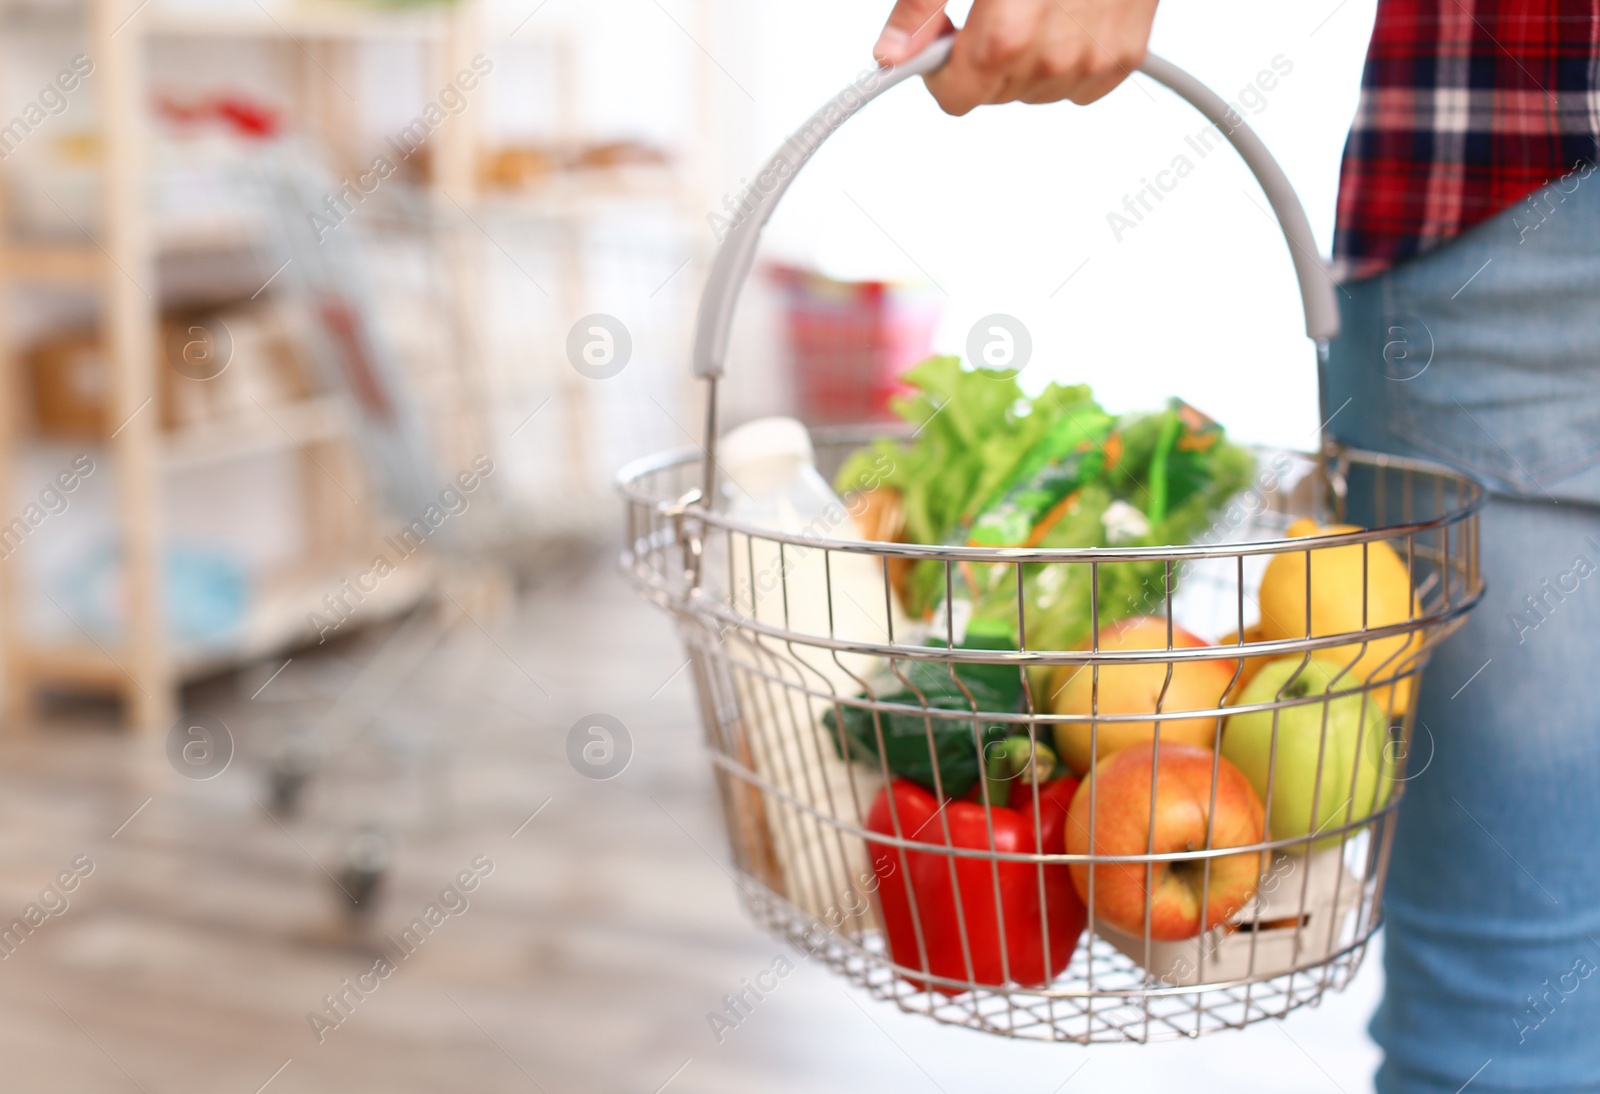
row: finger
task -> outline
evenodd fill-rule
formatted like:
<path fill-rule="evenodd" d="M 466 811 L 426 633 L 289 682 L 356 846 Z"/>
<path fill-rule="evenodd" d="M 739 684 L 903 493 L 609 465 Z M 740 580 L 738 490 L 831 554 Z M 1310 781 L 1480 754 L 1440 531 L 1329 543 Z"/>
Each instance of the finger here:
<path fill-rule="evenodd" d="M 1006 101 L 1001 96 L 1015 65 L 1036 48 L 1035 35 L 1041 20 L 1041 6 L 1031 3 L 983 3 L 974 3 L 966 24 L 957 35 L 948 65 L 928 79 L 928 86 L 944 109 L 953 114 L 963 114 L 980 104 Z"/>
<path fill-rule="evenodd" d="M 957 34 L 949 61 L 939 70 L 924 78 L 928 89 L 943 110 L 952 115 L 964 115 L 977 106 L 995 101 L 1005 81 L 1004 72 L 977 65 L 972 56 L 972 48 L 962 32 Z"/>
<path fill-rule="evenodd" d="M 1023 61 L 1011 66 L 1011 74 L 1000 93 L 1006 101 L 1016 100 L 1031 103 L 1049 103 L 1068 98 L 1086 80 L 1094 63 L 1093 47 L 1073 25 L 1058 18 L 1049 18 L 1030 55 Z"/>
<path fill-rule="evenodd" d="M 1021 79 L 1003 89 L 1001 93 L 1028 103 L 1045 103 L 1070 100 L 1079 105 L 1087 105 L 1103 97 L 1132 75 L 1143 61 L 1144 50 L 1130 43 L 1114 52 L 1097 43 L 1074 37 L 1071 41 L 1057 43 L 1042 53 L 1032 69 L 1033 79 Z"/>
<path fill-rule="evenodd" d="M 1089 41 L 1092 51 L 1086 56 L 1075 86 L 1065 96 L 1080 105 L 1087 105 L 1109 93 L 1137 70 L 1147 54 L 1150 25 L 1154 15 L 1154 4 L 1150 4 L 1148 12 L 1142 20 L 1136 19 L 1134 24 L 1121 23 L 1095 37 L 1074 18 L 1074 23 Z"/>
<path fill-rule="evenodd" d="M 874 57 L 882 65 L 900 64 L 915 55 L 941 35 L 954 28 L 944 13 L 946 0 L 898 0 L 873 50 Z"/>
<path fill-rule="evenodd" d="M 1137 43 L 1122 43 L 1112 46 L 1111 50 L 1097 46 L 1077 84 L 1066 96 L 1079 105 L 1087 105 L 1103 97 L 1131 76 L 1144 61 L 1147 49 L 1142 40 Z"/>
<path fill-rule="evenodd" d="M 1109 72 L 1096 78 L 1092 78 L 1079 84 L 1068 92 L 1065 97 L 1078 105 L 1089 105 L 1108 94 L 1128 78 L 1131 74 L 1131 70 L 1114 68 Z"/>
<path fill-rule="evenodd" d="M 1042 52 L 1029 72 L 1029 77 L 1007 85 L 1001 93 L 1023 102 L 1039 104 L 1070 100 L 1082 105 L 1097 99 L 1110 91 L 1128 75 L 1127 70 L 1117 67 L 1103 51 L 1078 38 L 1054 43 L 1053 47 Z"/>

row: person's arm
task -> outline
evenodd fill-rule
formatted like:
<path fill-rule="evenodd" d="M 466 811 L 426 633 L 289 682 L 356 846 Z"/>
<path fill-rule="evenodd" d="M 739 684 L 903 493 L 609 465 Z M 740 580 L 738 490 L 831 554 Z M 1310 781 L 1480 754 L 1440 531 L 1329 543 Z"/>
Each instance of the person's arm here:
<path fill-rule="evenodd" d="M 1084 105 L 1105 95 L 1130 74 L 1144 58 L 1157 0 L 974 0 L 966 23 L 956 35 L 949 62 L 926 82 L 941 107 L 951 114 L 963 115 L 977 105 L 1015 101 L 1039 103 L 1068 99 Z M 873 53 L 881 64 L 894 64 L 906 60 L 953 27 L 944 13 L 945 0 L 898 0 Z"/>

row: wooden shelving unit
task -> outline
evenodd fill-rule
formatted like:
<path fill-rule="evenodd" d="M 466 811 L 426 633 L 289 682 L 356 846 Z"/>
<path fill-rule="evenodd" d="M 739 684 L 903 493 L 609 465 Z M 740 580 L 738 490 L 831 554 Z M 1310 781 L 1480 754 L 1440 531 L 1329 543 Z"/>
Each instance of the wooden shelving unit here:
<path fill-rule="evenodd" d="M 460 0 L 401 9 L 344 0 L 264 0 L 211 10 L 167 9 L 163 0 L 85 0 L 100 119 L 100 212 L 93 239 L 39 242 L 0 237 L 0 296 L 19 283 L 93 293 L 99 301 L 103 341 L 111 372 L 110 435 L 99 443 L 115 469 L 118 535 L 127 597 L 122 640 L 112 644 L 79 628 L 66 640 L 42 640 L 23 625 L 16 566 L 0 559 L 0 644 L 4 658 L 4 725 L 21 724 L 41 687 L 107 690 L 124 698 L 127 724 L 143 732 L 166 732 L 177 716 L 182 681 L 280 652 L 314 638 L 305 620 L 344 579 L 371 562 L 380 518 L 375 505 L 352 506 L 344 492 L 361 490 L 345 400 L 325 393 L 248 408 L 177 430 L 163 430 L 154 409 L 164 364 L 155 353 L 161 301 L 154 299 L 159 263 L 185 253 L 252 246 L 260 224 L 167 224 L 147 207 L 148 58 L 153 44 L 239 44 L 274 50 L 292 76 L 294 129 L 311 134 L 337 170 L 352 178 L 370 162 L 354 162 L 362 143 L 351 138 L 354 106 L 346 94 L 358 50 L 371 43 L 405 44 L 425 52 L 429 85 L 436 88 L 513 32 L 511 25 L 489 31 L 478 0 Z M 506 257 L 480 226 L 500 218 L 548 228 L 556 269 L 544 306 L 564 325 L 593 307 L 584 233 L 591 218 L 639 201 L 672 207 L 683 222 L 699 230 L 703 214 L 684 180 L 696 164 L 562 170 L 515 190 L 481 186 L 480 109 L 454 115 L 428 137 L 430 198 L 437 223 L 455 226 L 440 236 L 444 305 L 453 346 L 422 385 L 441 461 L 455 467 L 497 447 L 482 434 L 486 408 L 507 396 L 507 376 L 490 374 L 489 278 Z M 187 649 L 172 639 L 162 621 L 163 494 L 173 476 L 276 452 L 295 458 L 308 517 L 306 554 L 256 582 L 251 613 L 224 648 Z M 561 474 L 573 492 L 595 481 L 593 390 L 559 361 L 552 366 L 560 405 Z M 14 483 L 20 419 L 20 369 L 0 304 L 0 483 Z M 419 602 L 438 582 L 441 569 L 426 556 L 414 556 L 360 605 L 361 621 L 375 621 Z M 575 51 L 558 30 L 548 42 L 557 74 L 558 140 L 578 143 Z M 696 118 L 709 118 L 710 76 L 701 64 L 693 90 Z M 687 309 L 674 343 L 687 343 Z M 703 0 L 695 6 L 702 24 L 710 8 Z"/>
<path fill-rule="evenodd" d="M 109 366 L 109 410 L 116 431 L 102 442 L 115 468 L 118 536 L 125 594 L 121 641 L 108 643 L 83 630 L 70 640 L 41 641 L 24 625 L 16 566 L 0 561 L 0 641 L 5 646 L 4 723 L 13 727 L 26 720 L 38 689 L 53 686 L 110 691 L 122 697 L 127 725 L 142 732 L 164 733 L 177 717 L 182 680 L 271 654 L 306 640 L 307 613 L 321 609 L 323 597 L 372 556 L 372 535 L 348 514 L 329 514 L 326 465 L 351 467 L 342 401 L 324 394 L 165 433 L 153 405 L 159 384 L 156 350 L 160 303 L 154 296 L 157 257 L 180 249 L 246 245 L 249 231 L 164 232 L 145 205 L 147 105 L 146 54 L 152 42 L 245 40 L 276 45 L 296 72 L 302 120 L 336 154 L 348 148 L 336 136 L 349 119 L 343 93 L 328 86 L 353 46 L 375 41 L 409 42 L 428 52 L 430 75 L 464 68 L 480 44 L 479 11 L 473 0 L 403 12 L 350 4 L 245 5 L 226 13 L 166 11 L 157 0 L 87 0 L 88 35 L 101 137 L 99 224 L 92 242 L 16 242 L 0 231 L 0 290 L 22 283 L 92 290 L 99 299 L 102 340 Z M 311 541 L 306 557 L 256 583 L 250 612 L 234 641 L 223 648 L 183 649 L 173 641 L 163 620 L 163 481 L 170 473 L 275 450 L 300 452 L 308 507 L 324 506 L 308 523 Z M 441 202 L 471 203 L 476 193 L 477 146 L 469 113 L 445 124 L 430 137 L 434 185 Z M 0 307 L 0 483 L 13 483 L 20 434 L 21 369 Z M 424 559 L 411 559 L 362 604 L 362 619 L 373 620 L 409 607 L 429 591 L 435 571 Z M 474 306 L 471 272 L 463 267 L 452 280 L 462 309 Z M 456 328 L 472 329 L 469 316 Z"/>

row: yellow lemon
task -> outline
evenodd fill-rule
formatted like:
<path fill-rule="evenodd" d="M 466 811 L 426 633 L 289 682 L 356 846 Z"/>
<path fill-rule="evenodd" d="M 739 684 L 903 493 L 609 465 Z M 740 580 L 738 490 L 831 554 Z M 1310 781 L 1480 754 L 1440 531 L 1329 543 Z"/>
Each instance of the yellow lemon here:
<path fill-rule="evenodd" d="M 1386 542 L 1374 542 L 1275 554 L 1267 566 L 1259 591 L 1261 613 L 1260 632 L 1265 639 L 1300 639 L 1307 635 L 1307 562 L 1310 558 L 1310 635 L 1320 637 L 1394 625 L 1414 617 L 1418 610 L 1404 559 Z M 1320 650 L 1316 656 L 1348 666 L 1354 679 L 1388 678 L 1412 668 L 1412 649 L 1421 645 L 1420 631 Z M 1393 717 L 1404 711 L 1410 700 L 1412 676 L 1380 688 L 1374 695 Z M 1286 532 L 1292 538 L 1362 531 L 1355 525 L 1320 525 L 1308 518 L 1294 522 Z M 1366 581 L 1365 613 L 1363 617 L 1362 581 Z"/>

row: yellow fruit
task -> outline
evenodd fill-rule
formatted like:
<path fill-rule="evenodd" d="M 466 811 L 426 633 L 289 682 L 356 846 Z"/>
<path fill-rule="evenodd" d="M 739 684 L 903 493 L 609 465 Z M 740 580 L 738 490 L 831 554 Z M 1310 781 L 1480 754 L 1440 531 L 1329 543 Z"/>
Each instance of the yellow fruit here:
<path fill-rule="evenodd" d="M 1273 658 L 1266 656 L 1244 658 L 1238 677 L 1229 692 L 1226 700 L 1229 705 L 1234 704 L 1255 676 Z M 1259 623 L 1244 629 L 1243 642 L 1248 644 L 1266 641 L 1267 637 Z M 1218 640 L 1217 645 L 1225 648 L 1239 643 L 1240 637 L 1236 630 Z"/>
<path fill-rule="evenodd" d="M 1417 609 L 1405 562 L 1387 542 L 1374 542 L 1310 550 L 1310 635 L 1319 637 L 1393 625 L 1414 617 Z M 1295 551 L 1274 555 L 1267 567 L 1258 593 L 1262 616 L 1259 630 L 1264 640 L 1304 638 L 1307 634 L 1306 552 Z M 1376 675 L 1387 678 L 1412 667 L 1412 650 L 1422 643 L 1420 632 L 1318 650 L 1317 657 L 1349 666 L 1351 676 L 1364 682 Z M 1395 717 L 1405 710 L 1410 700 L 1411 676 L 1380 688 L 1373 696 Z M 1286 532 L 1292 538 L 1362 531 L 1350 525 L 1319 526 L 1309 518 L 1294 522 Z M 1367 587 L 1364 619 L 1361 592 L 1364 578 Z"/>
<path fill-rule="evenodd" d="M 1049 693 L 1052 713 L 1085 717 L 1104 715 L 1170 714 L 1219 708 L 1238 663 L 1232 659 L 1110 664 L 1096 672 L 1084 666 L 1063 665 L 1056 670 Z M 1086 775 L 1095 762 L 1126 747 L 1150 744 L 1156 737 L 1158 720 L 1143 721 L 1058 723 L 1054 734 L 1058 754 L 1074 774 Z M 1139 615 L 1102 627 L 1097 646 L 1103 652 L 1167 650 L 1170 624 L 1162 618 Z M 1192 718 L 1164 718 L 1159 721 L 1160 741 L 1212 749 L 1218 733 L 1218 717 L 1204 715 Z M 1172 649 L 1207 647 L 1205 641 L 1180 627 L 1170 626 Z"/>

